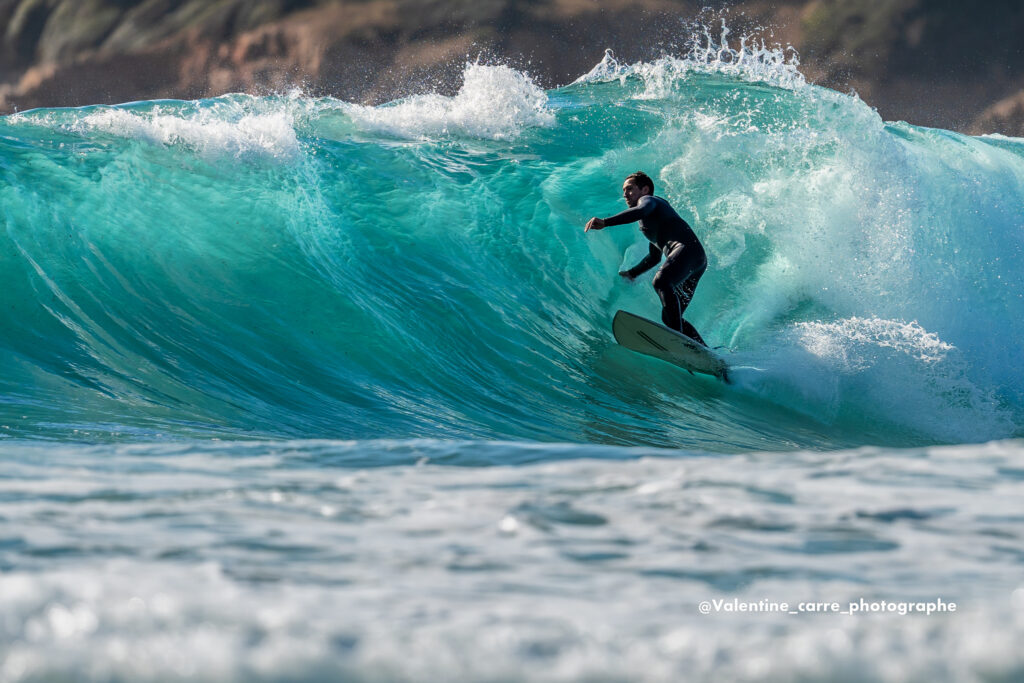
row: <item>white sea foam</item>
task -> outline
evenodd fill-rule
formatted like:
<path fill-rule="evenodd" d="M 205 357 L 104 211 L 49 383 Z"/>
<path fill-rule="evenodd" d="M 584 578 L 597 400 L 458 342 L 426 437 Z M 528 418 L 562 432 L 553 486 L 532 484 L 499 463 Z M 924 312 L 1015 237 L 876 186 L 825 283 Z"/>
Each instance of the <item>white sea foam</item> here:
<path fill-rule="evenodd" d="M 378 107 L 370 107 L 346 103 L 341 105 L 344 112 L 359 125 L 396 136 L 415 139 L 454 135 L 490 139 L 506 139 L 515 137 L 528 128 L 549 126 L 554 123 L 554 114 L 547 106 L 547 95 L 528 75 L 503 65 L 493 66 L 471 63 L 464 70 L 464 83 L 456 95 L 449 97 L 436 94 L 418 95 Z"/>
<path fill-rule="evenodd" d="M 776 371 L 784 373 L 796 385 L 806 387 L 800 392 L 810 399 L 804 410 L 810 414 L 835 416 L 837 410 L 854 411 L 864 419 L 880 424 L 896 424 L 931 438 L 947 441 L 972 441 L 981 436 L 1011 437 L 1016 431 L 1012 411 L 1001 405 L 992 387 L 981 385 L 971 379 L 968 365 L 959 350 L 916 322 L 853 317 L 836 321 L 796 323 L 785 345 L 791 348 L 776 352 L 790 364 L 788 372 L 777 361 Z M 832 400 L 826 401 L 811 386 L 830 385 Z M 795 347 L 813 356 L 813 362 L 798 357 Z"/>
<path fill-rule="evenodd" d="M 247 111 L 243 107 L 231 106 L 206 108 L 195 111 L 184 111 L 179 107 L 171 108 L 158 106 L 150 111 L 135 111 L 118 108 L 104 109 L 87 114 L 70 125 L 71 129 L 80 133 L 100 132 L 165 145 L 182 145 L 204 155 L 215 156 L 225 155 L 243 158 L 274 158 L 289 159 L 297 154 L 299 147 L 293 114 L 283 107 L 263 106 L 264 111 Z"/>
<path fill-rule="evenodd" d="M 7 448 L 0 511 L 4 571 L 0 578 L 0 681 L 75 680 L 449 680 L 636 681 L 804 679 L 906 681 L 926 670 L 928 681 L 1017 680 L 1024 666 L 1018 642 L 1024 635 L 1023 588 L 1013 542 L 1019 538 L 1024 450 L 1019 442 L 911 450 L 873 449 L 705 457 L 647 449 L 422 440 L 402 442 L 291 442 L 148 445 L 115 448 L 48 445 Z M 955 601 L 958 610 L 939 614 L 701 612 L 700 601 L 782 602 Z M 429 463 L 454 457 L 461 463 L 579 456 L 572 460 L 511 467 L 446 467 Z M 328 463 L 392 459 L 401 452 L 426 464 L 349 470 Z M 34 487 L 42 477 L 75 494 L 40 496 Z"/>

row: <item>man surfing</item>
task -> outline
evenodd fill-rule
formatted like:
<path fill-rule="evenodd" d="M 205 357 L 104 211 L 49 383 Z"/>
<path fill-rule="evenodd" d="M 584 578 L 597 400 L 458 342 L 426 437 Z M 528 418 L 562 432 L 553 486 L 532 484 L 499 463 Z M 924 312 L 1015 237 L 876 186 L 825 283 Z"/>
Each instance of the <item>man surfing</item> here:
<path fill-rule="evenodd" d="M 662 321 L 666 326 L 687 336 L 706 347 L 707 345 L 694 327 L 682 317 L 693 296 L 696 287 L 707 266 L 705 250 L 689 224 L 681 218 L 665 199 L 654 196 L 653 180 L 644 172 L 636 172 L 626 178 L 622 187 L 622 194 L 629 209 L 606 219 L 594 217 L 586 223 L 585 232 L 639 221 L 639 229 L 650 242 L 649 253 L 634 267 L 618 273 L 630 282 L 659 263 L 664 255 L 667 260 L 656 273 L 652 284 L 662 303 Z"/>

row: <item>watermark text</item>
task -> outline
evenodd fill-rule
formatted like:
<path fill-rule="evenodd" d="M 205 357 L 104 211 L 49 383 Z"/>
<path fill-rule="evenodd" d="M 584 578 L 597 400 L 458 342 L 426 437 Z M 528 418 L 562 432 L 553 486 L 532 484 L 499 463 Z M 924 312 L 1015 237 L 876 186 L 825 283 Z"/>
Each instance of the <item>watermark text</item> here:
<path fill-rule="evenodd" d="M 832 601 L 807 601 L 794 603 L 764 599 L 753 601 L 734 598 L 703 600 L 698 605 L 698 611 L 703 615 L 741 613 L 778 613 L 795 615 L 811 613 L 829 613 L 849 615 L 866 614 L 895 614 L 903 616 L 913 614 L 930 615 L 940 613 L 952 613 L 957 611 L 957 603 L 937 598 L 933 600 L 921 601 L 869 600 L 862 598 L 855 601 L 840 602 Z"/>

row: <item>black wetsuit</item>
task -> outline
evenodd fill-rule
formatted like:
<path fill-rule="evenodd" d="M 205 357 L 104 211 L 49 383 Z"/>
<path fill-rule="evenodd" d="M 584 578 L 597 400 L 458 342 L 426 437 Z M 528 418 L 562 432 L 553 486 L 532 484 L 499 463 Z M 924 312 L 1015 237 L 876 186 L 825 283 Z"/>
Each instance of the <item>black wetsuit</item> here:
<path fill-rule="evenodd" d="M 626 272 L 631 277 L 636 277 L 658 264 L 664 254 L 666 261 L 659 269 L 652 283 L 662 303 L 662 319 L 665 325 L 686 335 L 706 346 L 704 341 L 694 327 L 682 317 L 691 300 L 699 280 L 706 270 L 707 262 L 704 248 L 688 223 L 680 217 L 665 199 L 652 196 L 642 196 L 636 206 L 604 220 L 605 227 L 640 221 L 640 230 L 651 243 L 648 255 L 638 264 Z"/>

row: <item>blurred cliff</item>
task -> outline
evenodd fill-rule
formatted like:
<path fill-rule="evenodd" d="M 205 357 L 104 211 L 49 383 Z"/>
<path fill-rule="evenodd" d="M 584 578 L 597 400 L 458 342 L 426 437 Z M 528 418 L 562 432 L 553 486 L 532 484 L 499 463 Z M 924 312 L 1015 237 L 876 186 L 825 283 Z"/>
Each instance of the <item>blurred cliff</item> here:
<path fill-rule="evenodd" d="M 725 15 L 734 35 L 758 26 L 767 41 L 796 47 L 808 80 L 844 91 L 853 89 L 887 119 L 978 133 L 997 132 L 1024 137 L 1024 49 L 1019 38 L 1024 27 L 1024 3 L 997 0 L 973 4 L 943 0 L 748 0 L 729 4 L 665 0 L 0 0 L 0 113 L 33 108 L 167 98 L 197 98 L 235 91 L 266 93 L 301 88 L 305 93 L 373 103 L 427 90 L 454 91 L 465 60 L 481 57 L 525 69 L 547 88 L 567 83 L 589 70 L 610 47 L 627 63 L 679 51 L 695 19 L 713 23 Z"/>

